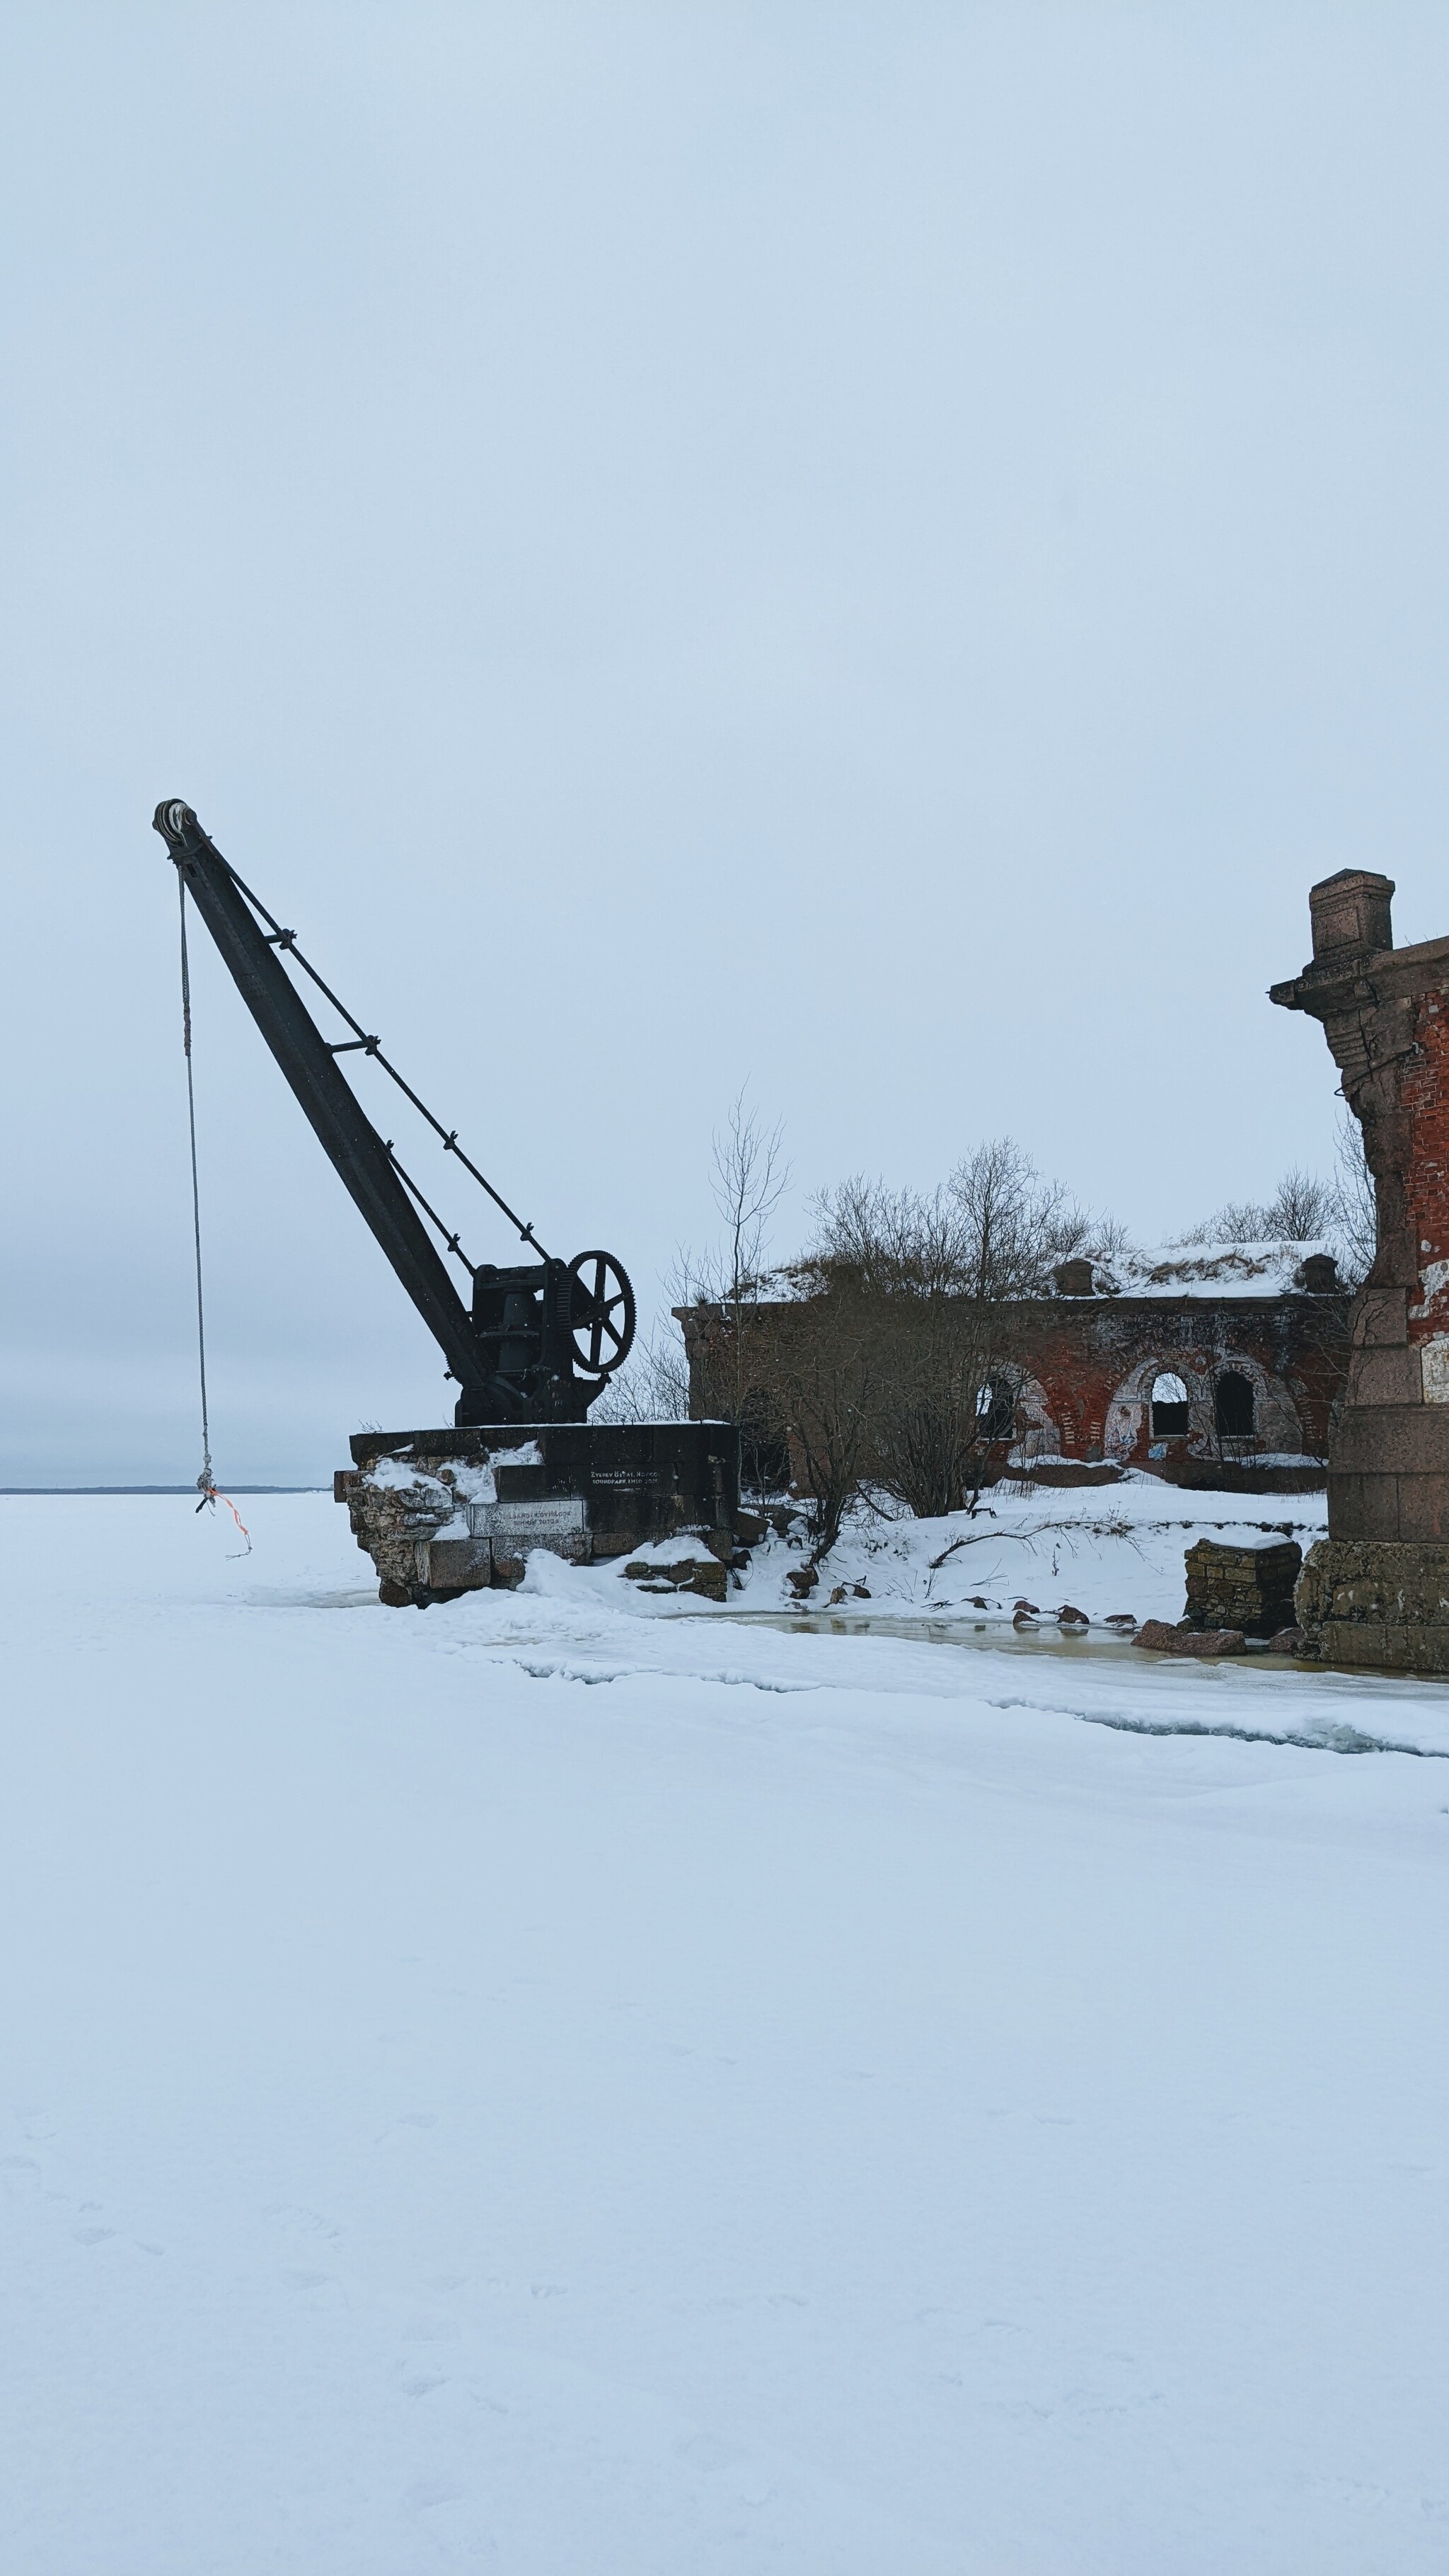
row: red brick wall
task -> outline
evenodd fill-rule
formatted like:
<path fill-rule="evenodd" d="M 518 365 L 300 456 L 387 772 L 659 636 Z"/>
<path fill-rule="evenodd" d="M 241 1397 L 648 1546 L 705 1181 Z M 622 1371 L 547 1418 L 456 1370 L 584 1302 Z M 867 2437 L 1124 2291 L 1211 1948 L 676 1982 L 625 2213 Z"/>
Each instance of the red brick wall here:
<path fill-rule="evenodd" d="M 1267 1298 L 1049 1298 L 1000 1309 L 1002 1360 L 1028 1380 L 1017 1405 L 1017 1440 L 1031 1427 L 1033 1391 L 1042 1399 L 1060 1453 L 1086 1463 L 1110 1453 L 1129 1463 L 1145 1463 L 1152 1441 L 1149 1404 L 1151 1379 L 1159 1372 L 1176 1371 L 1188 1382 L 1192 1413 L 1191 1433 L 1168 1443 L 1168 1455 L 1219 1456 L 1213 1424 L 1213 1382 L 1237 1362 L 1255 1387 L 1255 1439 L 1251 1448 L 1232 1446 L 1231 1456 L 1299 1449 L 1320 1457 L 1327 1451 L 1330 1416 L 1343 1391 L 1347 1361 L 1347 1296 L 1294 1294 Z M 1140 1380 L 1141 1413 L 1135 1436 L 1125 1448 L 1110 1441 L 1113 1400 Z M 721 1328 L 722 1319 L 708 1310 L 681 1310 L 694 1387 L 699 1384 L 702 1339 Z"/>
<path fill-rule="evenodd" d="M 1258 1449 L 1280 1449 L 1297 1443 L 1316 1456 L 1326 1452 L 1330 1412 L 1343 1386 L 1347 1355 L 1345 1298 L 1288 1296 L 1270 1299 L 1092 1299 L 1049 1301 L 1013 1310 L 1012 1353 L 1040 1386 L 1068 1457 L 1089 1459 L 1107 1446 L 1110 1408 L 1121 1390 L 1143 1376 L 1141 1428 L 1129 1449 L 1111 1452 L 1141 1464 L 1150 1446 L 1150 1376 L 1171 1370 L 1187 1380 L 1195 1417 L 1190 1437 L 1169 1444 L 1180 1452 L 1212 1445 L 1211 1387 L 1218 1375 L 1238 1361 L 1255 1387 Z M 1297 1435 L 1289 1428 L 1284 1397 L 1296 1418 Z M 1275 1437 L 1273 1399 L 1281 1409 Z"/>
<path fill-rule="evenodd" d="M 1422 1342 L 1445 1330 L 1449 1319 L 1449 1285 L 1424 1276 L 1437 1264 L 1449 1263 L 1449 996 L 1432 991 L 1420 999 L 1415 1033 L 1419 1049 L 1404 1071 L 1399 1098 L 1411 1126 L 1411 1156 L 1406 1176 L 1407 1213 L 1413 1228 L 1415 1268 L 1425 1293 L 1409 1302 L 1409 1341 Z"/>

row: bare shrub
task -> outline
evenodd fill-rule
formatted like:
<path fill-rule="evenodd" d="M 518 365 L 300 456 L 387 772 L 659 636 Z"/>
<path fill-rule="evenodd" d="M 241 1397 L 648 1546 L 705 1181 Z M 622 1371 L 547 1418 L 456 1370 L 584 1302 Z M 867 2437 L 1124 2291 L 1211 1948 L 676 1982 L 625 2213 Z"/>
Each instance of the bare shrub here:
<path fill-rule="evenodd" d="M 810 1305 L 759 1310 L 752 1356 L 757 1385 L 790 1443 L 809 1502 L 808 1527 L 814 1556 L 824 1555 L 836 1543 L 845 1514 L 870 1473 L 878 1424 L 882 1340 L 877 1300 L 846 1285 L 838 1285 Z"/>
<path fill-rule="evenodd" d="M 991 1310 L 974 1301 L 934 1296 L 883 1319 L 881 1365 L 878 1371 L 868 1477 L 916 1517 L 933 1517 L 974 1507 L 989 1464 L 993 1441 L 1009 1433 L 1014 1405 L 991 1325 Z"/>
<path fill-rule="evenodd" d="M 969 1234 L 948 1191 L 940 1188 L 927 1196 L 856 1176 L 817 1196 L 812 1203 L 816 1234 L 792 1276 L 807 1294 L 846 1284 L 866 1294 L 929 1294 L 963 1289 L 970 1272 Z"/>
<path fill-rule="evenodd" d="M 926 1194 L 855 1176 L 812 1201 L 816 1235 L 796 1273 L 803 1286 L 848 1274 L 859 1286 L 887 1294 L 953 1294 L 995 1303 L 1047 1293 L 1052 1266 L 1076 1252 L 1126 1248 L 1123 1228 L 1088 1216 L 1059 1185 L 1044 1182 L 1026 1153 L 1008 1137 L 985 1143 L 958 1164 L 945 1184 Z"/>

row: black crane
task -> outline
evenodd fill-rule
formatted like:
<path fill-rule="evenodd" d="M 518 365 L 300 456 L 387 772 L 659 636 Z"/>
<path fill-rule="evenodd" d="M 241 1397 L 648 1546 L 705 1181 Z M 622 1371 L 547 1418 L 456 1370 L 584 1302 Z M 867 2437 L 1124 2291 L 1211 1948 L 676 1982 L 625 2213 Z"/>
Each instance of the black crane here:
<path fill-rule="evenodd" d="M 406 1082 L 297 949 L 294 932 L 282 928 L 231 867 L 184 801 L 164 800 L 153 823 L 252 1015 L 324 1149 L 440 1348 L 460 1391 L 454 1416 L 458 1426 L 582 1421 L 610 1375 L 628 1355 L 635 1329 L 635 1299 L 627 1275 L 612 1255 L 593 1249 L 565 1262 L 550 1255 Z M 372 1055 L 533 1249 L 535 1260 L 508 1267 L 471 1262 L 368 1118 L 336 1060 L 350 1051 Z M 325 1040 L 282 961 L 286 955 L 307 975 L 352 1033 L 340 1041 Z M 472 1279 L 471 1307 L 464 1304 L 424 1222 L 425 1217 Z"/>

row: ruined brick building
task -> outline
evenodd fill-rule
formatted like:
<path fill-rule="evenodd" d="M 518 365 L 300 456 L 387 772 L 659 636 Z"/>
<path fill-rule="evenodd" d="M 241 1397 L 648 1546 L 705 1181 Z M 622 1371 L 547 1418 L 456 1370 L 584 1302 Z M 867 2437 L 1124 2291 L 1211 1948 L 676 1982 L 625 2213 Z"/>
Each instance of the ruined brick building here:
<path fill-rule="evenodd" d="M 1011 1357 L 1003 1373 L 1013 1410 L 1010 1464 L 1063 1460 L 1154 1467 L 1166 1474 L 1225 1463 L 1246 1466 L 1262 1458 L 1286 1467 L 1325 1459 L 1333 1407 L 1342 1390 L 1347 1356 L 1347 1298 L 1326 1247 L 1245 1246 L 1170 1248 L 1127 1261 L 1109 1272 L 1084 1259 L 1058 1265 L 1050 1298 L 1022 1303 L 1002 1314 L 1002 1340 Z"/>
<path fill-rule="evenodd" d="M 1001 1304 L 991 1312 L 994 1361 L 985 1395 L 992 1434 L 991 1471 L 1136 1466 L 1184 1483 L 1252 1479 L 1321 1480 L 1331 1420 L 1346 1381 L 1348 1298 L 1327 1245 L 1248 1245 L 1169 1248 L 1158 1255 L 1131 1255 L 1109 1267 L 1085 1258 L 1058 1264 L 1049 1296 Z M 711 1365 L 727 1327 L 723 1309 L 704 1305 L 676 1310 L 690 1363 L 692 1410 L 706 1411 L 719 1374 Z M 806 1298 L 770 1309 L 779 1332 L 824 1330 L 825 1304 Z M 969 1300 L 961 1299 L 962 1333 L 980 1330 Z"/>

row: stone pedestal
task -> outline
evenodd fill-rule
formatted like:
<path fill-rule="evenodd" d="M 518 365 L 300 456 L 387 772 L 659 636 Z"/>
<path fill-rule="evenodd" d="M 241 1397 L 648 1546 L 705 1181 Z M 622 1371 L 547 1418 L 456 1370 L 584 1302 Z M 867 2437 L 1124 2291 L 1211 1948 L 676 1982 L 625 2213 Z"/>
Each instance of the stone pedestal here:
<path fill-rule="evenodd" d="M 1353 1310 L 1348 1383 L 1328 1454 L 1329 1537 L 1312 1550 L 1299 1588 L 1299 1622 L 1328 1660 L 1449 1672 L 1449 1620 L 1432 1606 L 1449 1587 L 1449 938 L 1398 950 L 1392 946 L 1390 879 L 1348 869 L 1311 889 L 1313 959 L 1297 978 L 1271 988 L 1274 1002 L 1319 1018 L 1341 1075 L 1343 1095 L 1359 1121 L 1377 1199 L 1378 1250 Z"/>
<path fill-rule="evenodd" d="M 1298 1622 L 1323 1660 L 1340 1665 L 1410 1670 L 1433 1674 L 1449 1672 L 1449 1549 L 1437 1543 L 1356 1541 L 1328 1538 L 1310 1548 L 1295 1595 Z"/>
<path fill-rule="evenodd" d="M 1186 1551 L 1186 1616 L 1196 1630 L 1236 1630 L 1253 1637 L 1270 1639 L 1294 1624 L 1294 1588 L 1303 1562 L 1301 1549 L 1292 1540 L 1266 1540 L 1260 1545 L 1227 1545 L 1204 1538 Z"/>
<path fill-rule="evenodd" d="M 372 1558 L 385 1604 L 422 1607 L 480 1588 L 511 1588 L 523 1579 L 529 1552 L 539 1548 L 575 1563 L 594 1563 L 690 1532 L 702 1539 L 704 1552 L 727 1568 L 738 1506 L 739 1434 L 729 1423 L 693 1422 L 661 1424 L 554 1424 L 460 1427 L 357 1435 L 350 1444 L 355 1465 L 334 1477 L 334 1498 L 346 1504 L 357 1543 Z"/>

